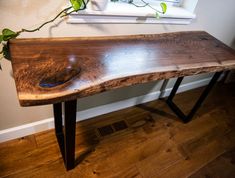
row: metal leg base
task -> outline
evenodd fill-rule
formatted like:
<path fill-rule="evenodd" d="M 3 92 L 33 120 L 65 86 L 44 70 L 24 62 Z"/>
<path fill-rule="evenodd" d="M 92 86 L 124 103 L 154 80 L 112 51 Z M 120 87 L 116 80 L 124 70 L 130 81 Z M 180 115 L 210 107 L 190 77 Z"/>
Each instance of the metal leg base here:
<path fill-rule="evenodd" d="M 185 123 L 189 122 L 193 117 L 197 111 L 200 107 L 203 102 L 206 98 L 213 87 L 222 73 L 223 72 L 216 72 L 210 82 L 201 95 L 191 110 L 186 116 L 180 109 L 173 101 L 173 99 L 183 79 L 183 77 L 179 77 L 176 82 L 169 96 L 166 101 L 166 102 L 173 112 Z"/>
<path fill-rule="evenodd" d="M 60 149 L 64 162 L 65 166 L 67 170 L 73 169 L 75 166 L 75 140 L 76 120 L 76 110 L 77 102 L 78 101 L 74 100 L 72 101 L 68 101 L 64 103 L 64 109 L 65 115 L 64 124 L 64 128 L 63 130 L 62 119 L 62 103 L 58 103 L 53 105 L 54 117 L 55 128 L 55 132 Z"/>

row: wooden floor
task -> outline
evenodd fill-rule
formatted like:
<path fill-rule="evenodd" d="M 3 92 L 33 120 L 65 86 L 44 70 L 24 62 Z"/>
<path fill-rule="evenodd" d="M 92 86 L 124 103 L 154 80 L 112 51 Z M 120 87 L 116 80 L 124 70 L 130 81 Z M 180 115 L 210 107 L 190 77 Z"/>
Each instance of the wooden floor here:
<path fill-rule="evenodd" d="M 235 178 L 235 84 L 218 84 L 208 98 L 193 120 L 187 124 L 183 124 L 169 109 L 163 100 L 161 100 L 123 110 L 84 121 L 77 124 L 76 147 L 77 164 L 76 168 L 66 173 L 53 130 L 29 136 L 0 144 L 0 177 L 31 177 L 41 177 L 45 178 L 49 177 L 94 178 L 163 178 L 182 178 L 186 177 L 195 178 Z M 175 101 L 184 111 L 188 111 L 202 90 L 203 89 L 196 89 L 176 96 Z"/>

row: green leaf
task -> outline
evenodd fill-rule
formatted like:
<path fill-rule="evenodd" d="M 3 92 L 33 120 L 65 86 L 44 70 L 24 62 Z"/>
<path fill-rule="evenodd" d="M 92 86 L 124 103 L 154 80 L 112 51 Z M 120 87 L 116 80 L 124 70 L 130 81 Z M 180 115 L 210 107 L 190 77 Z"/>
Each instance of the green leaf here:
<path fill-rule="evenodd" d="M 163 14 L 165 14 L 167 10 L 167 5 L 165 3 L 161 3 L 160 5 L 162 9 Z"/>
<path fill-rule="evenodd" d="M 160 16 L 158 12 L 156 12 L 155 15 L 156 18 L 159 19 L 160 19 Z"/>
<path fill-rule="evenodd" d="M 0 44 L 3 40 L 3 35 L 0 35 Z"/>
<path fill-rule="evenodd" d="M 81 5 L 82 5 L 81 0 L 70 0 L 71 3 L 74 10 L 77 11 L 80 9 Z"/>
<path fill-rule="evenodd" d="M 9 39 L 16 38 L 19 34 L 9 29 L 6 28 L 2 30 L 2 37 L 3 41 L 8 41 Z"/>
<path fill-rule="evenodd" d="M 3 47 L 2 51 L 3 53 L 4 58 L 8 60 L 12 60 L 10 58 L 10 53 L 9 49 L 8 44 L 4 44 Z"/>
<path fill-rule="evenodd" d="M 6 28 L 2 30 L 2 33 L 5 37 L 6 35 L 10 35 L 17 34 L 15 32 L 9 29 Z"/>

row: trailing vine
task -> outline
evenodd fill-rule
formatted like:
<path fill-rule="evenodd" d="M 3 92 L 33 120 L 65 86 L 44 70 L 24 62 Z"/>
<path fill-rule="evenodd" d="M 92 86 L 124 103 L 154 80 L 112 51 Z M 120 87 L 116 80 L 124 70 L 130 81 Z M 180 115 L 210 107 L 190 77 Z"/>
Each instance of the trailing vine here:
<path fill-rule="evenodd" d="M 32 29 L 26 29 L 22 28 L 22 29 L 18 31 L 14 31 L 10 29 L 6 28 L 2 30 L 2 34 L 0 34 L 0 43 L 2 46 L 0 53 L 3 57 L 1 57 L 0 56 L 0 60 L 4 57 L 6 59 L 10 60 L 9 48 L 8 43 L 10 39 L 13 39 L 17 37 L 22 33 L 29 32 L 33 32 L 38 31 L 43 27 L 48 24 L 53 22 L 57 19 L 59 18 L 63 18 L 69 15 L 74 12 L 78 12 L 78 11 L 86 9 L 89 0 L 70 0 L 71 4 L 71 6 L 64 9 L 57 14 L 54 18 L 50 20 L 45 22 L 36 28 Z M 134 0 L 128 0 L 128 4 L 129 3 L 137 7 L 145 7 L 147 6 L 156 11 L 156 18 L 160 18 L 159 13 L 163 14 L 165 13 L 167 9 L 167 5 L 165 3 L 161 3 L 160 5 L 162 9 L 162 11 L 160 11 L 151 6 L 151 5 L 144 0 L 141 0 L 143 4 L 144 5 L 138 5 L 134 3 Z M 118 0 L 110 0 L 113 2 L 120 1 Z M 1 63 L 0 65 L 0 70 L 1 68 Z"/>
<path fill-rule="evenodd" d="M 22 33 L 29 32 L 33 32 L 38 31 L 43 27 L 48 24 L 53 22 L 57 19 L 59 18 L 63 18 L 69 15 L 74 12 L 78 12 L 78 11 L 86 9 L 89 0 L 70 0 L 71 4 L 71 6 L 64 9 L 57 14 L 54 18 L 50 20 L 45 22 L 36 28 L 32 29 L 25 29 L 23 28 L 19 31 L 14 31 L 10 29 L 6 28 L 2 30 L 2 34 L 0 34 L 0 42 L 2 46 L 0 53 L 3 57 L 0 58 L 1 60 L 4 56 L 4 58 L 10 60 L 9 48 L 8 43 L 10 39 L 13 39 L 17 37 Z M 1 68 L 1 63 L 0 65 L 0 70 Z"/>
<path fill-rule="evenodd" d="M 145 0 L 140 0 L 142 3 L 142 5 L 137 4 L 133 1 L 135 0 L 127 0 L 127 3 L 134 5 L 136 7 L 141 7 L 139 8 L 144 7 L 148 7 L 155 11 L 155 16 L 158 20 L 160 17 L 159 13 L 160 14 L 165 14 L 167 10 L 167 6 L 166 3 L 160 3 L 161 9 L 161 11 L 152 6 L 149 2 L 148 4 Z M 122 0 L 110 0 L 113 2 L 124 1 Z"/>

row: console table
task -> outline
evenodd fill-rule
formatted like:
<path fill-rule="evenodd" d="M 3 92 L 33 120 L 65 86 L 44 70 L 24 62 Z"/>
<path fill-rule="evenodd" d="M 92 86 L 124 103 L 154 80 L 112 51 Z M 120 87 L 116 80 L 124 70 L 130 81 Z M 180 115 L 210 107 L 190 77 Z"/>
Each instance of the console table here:
<path fill-rule="evenodd" d="M 75 164 L 75 135 L 76 113 L 77 104 L 76 99 L 113 89 L 161 79 L 178 78 L 167 101 L 167 103 L 177 116 L 181 118 L 184 122 L 188 122 L 194 115 L 221 74 L 225 70 L 230 70 L 235 68 L 235 51 L 225 45 L 214 37 L 203 31 L 193 31 L 189 32 L 181 32 L 150 35 L 119 36 L 107 37 L 56 38 L 24 39 L 19 39 L 11 40 L 9 44 L 13 71 L 18 96 L 21 106 L 33 106 L 38 105 L 53 104 L 55 127 L 55 131 L 64 162 L 67 170 L 74 168 Z M 173 101 L 174 96 L 184 76 L 187 76 L 211 72 L 216 73 L 188 115 L 184 114 Z M 62 104 L 64 101 L 64 130 L 62 123 Z"/>

